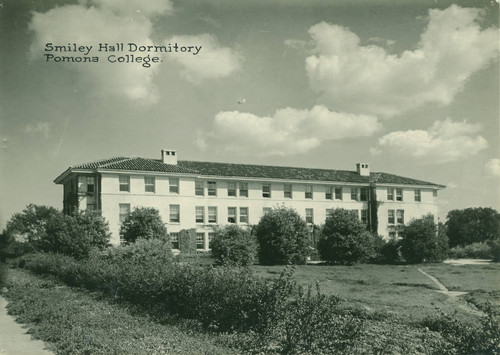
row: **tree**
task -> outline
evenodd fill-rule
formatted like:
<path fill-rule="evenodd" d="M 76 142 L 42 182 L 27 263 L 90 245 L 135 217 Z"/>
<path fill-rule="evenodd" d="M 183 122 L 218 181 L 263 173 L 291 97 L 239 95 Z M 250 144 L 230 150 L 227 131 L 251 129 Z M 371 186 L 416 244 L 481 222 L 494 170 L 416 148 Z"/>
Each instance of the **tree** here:
<path fill-rule="evenodd" d="M 157 209 L 145 207 L 139 207 L 134 209 L 122 224 L 120 232 L 127 243 L 133 243 L 138 239 L 151 239 L 155 238 L 160 239 L 169 239 L 168 233 L 166 228 Z"/>
<path fill-rule="evenodd" d="M 15 213 L 7 223 L 5 233 L 15 237 L 16 240 L 20 242 L 35 243 L 44 237 L 46 232 L 46 225 L 48 220 L 53 216 L 62 213 L 54 207 L 30 204 L 20 213 Z"/>
<path fill-rule="evenodd" d="M 375 242 L 374 237 L 366 230 L 366 226 L 350 211 L 343 209 L 334 209 L 328 216 L 322 229 L 320 238 L 318 244 L 319 253 L 322 259 L 331 264 L 350 264 L 368 261 L 375 256 L 374 246 Z"/>
<path fill-rule="evenodd" d="M 214 235 L 211 244 L 212 256 L 217 264 L 221 265 L 244 266 L 248 266 L 253 264 L 255 260 L 257 252 L 257 242 L 255 238 L 249 231 L 234 225 L 230 225 L 214 230 Z"/>
<path fill-rule="evenodd" d="M 492 208 L 468 208 L 461 210 L 453 210 L 448 213 L 446 225 L 450 247 L 463 246 L 478 242 L 492 241 L 500 238 L 500 214 Z"/>
<path fill-rule="evenodd" d="M 433 262 L 441 262 L 447 257 L 448 247 L 448 239 L 443 229 L 437 227 L 432 214 L 428 214 L 419 219 L 412 219 L 409 224 L 401 228 L 400 233 L 402 237 L 401 244 L 401 252 L 406 261 L 410 263 Z"/>
<path fill-rule="evenodd" d="M 283 206 L 273 209 L 265 214 L 260 220 L 255 230 L 256 235 L 259 246 L 259 250 L 258 254 L 260 263 L 266 265 L 305 264 L 308 256 L 310 242 L 308 225 L 306 223 L 294 209 Z"/>

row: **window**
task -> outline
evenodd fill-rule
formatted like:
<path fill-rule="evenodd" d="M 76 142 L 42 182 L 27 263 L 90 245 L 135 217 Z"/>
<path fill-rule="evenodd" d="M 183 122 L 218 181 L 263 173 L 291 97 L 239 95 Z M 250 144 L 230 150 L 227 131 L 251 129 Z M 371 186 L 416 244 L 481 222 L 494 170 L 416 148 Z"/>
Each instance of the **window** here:
<path fill-rule="evenodd" d="M 390 231 L 389 233 L 389 237 L 391 240 L 395 240 L 396 238 L 396 232 L 394 231 Z"/>
<path fill-rule="evenodd" d="M 203 233 L 196 233 L 196 248 L 199 249 L 204 249 L 204 240 L 205 234 Z"/>
<path fill-rule="evenodd" d="M 359 201 L 358 200 L 358 188 L 351 188 L 351 200 Z"/>
<path fill-rule="evenodd" d="M 155 191 L 155 177 L 149 176 L 145 176 L 144 178 L 145 188 L 145 192 L 150 192 L 154 193 Z"/>
<path fill-rule="evenodd" d="M 395 224 L 395 221 L 394 210 L 388 210 L 388 224 Z"/>
<path fill-rule="evenodd" d="M 327 218 L 329 217 L 332 212 L 333 214 L 334 209 L 330 208 L 331 209 L 326 209 L 326 218 Z"/>
<path fill-rule="evenodd" d="M 362 210 L 361 211 L 361 219 L 362 223 L 367 224 L 368 220 L 368 210 L 364 209 Z"/>
<path fill-rule="evenodd" d="M 92 176 L 88 176 L 86 179 L 87 188 L 87 192 L 90 193 L 94 193 L 95 191 L 95 178 Z"/>
<path fill-rule="evenodd" d="M 421 200 L 421 190 L 419 189 L 415 189 L 414 192 L 414 200 L 418 202 L 422 201 Z"/>
<path fill-rule="evenodd" d="M 119 178 L 119 191 L 123 191 L 130 192 L 130 176 L 126 176 L 120 175 Z"/>
<path fill-rule="evenodd" d="M 196 182 L 195 180 L 195 195 L 198 196 L 204 196 L 204 185 L 203 181 L 201 181 L 197 180 Z"/>
<path fill-rule="evenodd" d="M 273 209 L 269 207 L 264 207 L 263 210 L 263 214 L 267 214 L 266 213 L 271 211 Z"/>
<path fill-rule="evenodd" d="M 363 201 L 368 201 L 368 189 L 366 188 L 361 188 L 360 191 L 360 200 Z"/>
<path fill-rule="evenodd" d="M 286 198 L 290 198 L 291 200 L 292 196 L 292 185 L 290 184 L 284 184 L 284 197 Z"/>
<path fill-rule="evenodd" d="M 91 203 L 87 202 L 86 209 L 86 211 L 95 211 L 96 207 L 95 203 Z"/>
<path fill-rule="evenodd" d="M 232 196 L 236 197 L 236 183 L 234 182 L 228 182 L 228 186 L 227 191 L 228 196 Z"/>
<path fill-rule="evenodd" d="M 215 181 L 208 181 L 207 184 L 208 192 L 208 196 L 217 196 L 217 192 L 216 183 Z"/>
<path fill-rule="evenodd" d="M 170 238 L 171 244 L 173 249 L 179 249 L 179 233 L 170 233 Z"/>
<path fill-rule="evenodd" d="M 305 198 L 308 199 L 312 199 L 313 197 L 313 186 L 311 185 L 306 185 L 305 188 Z"/>
<path fill-rule="evenodd" d="M 265 198 L 270 198 L 271 196 L 271 185 L 269 184 L 263 184 L 262 187 L 262 197 Z"/>
<path fill-rule="evenodd" d="M 130 215 L 130 204 L 119 204 L 119 219 L 120 223 L 124 222 L 126 218 Z"/>
<path fill-rule="evenodd" d="M 240 215 L 239 217 L 240 223 L 248 223 L 249 219 L 248 214 L 248 207 L 240 207 Z"/>
<path fill-rule="evenodd" d="M 397 223 L 400 224 L 404 224 L 404 210 L 398 210 L 396 211 L 396 215 Z"/>
<path fill-rule="evenodd" d="M 403 201 L 403 190 L 401 188 L 397 188 L 396 191 L 396 201 Z"/>
<path fill-rule="evenodd" d="M 208 223 L 217 223 L 217 207 L 208 206 Z"/>
<path fill-rule="evenodd" d="M 180 206 L 178 205 L 170 205 L 170 217 L 169 219 L 171 223 L 180 223 Z"/>
<path fill-rule="evenodd" d="M 196 223 L 204 223 L 205 221 L 205 210 L 204 206 L 196 206 L 195 213 L 196 217 Z"/>
<path fill-rule="evenodd" d="M 325 195 L 325 199 L 327 199 L 332 200 L 333 198 L 333 192 L 334 188 L 331 186 L 327 186 L 326 189 Z"/>
<path fill-rule="evenodd" d="M 169 189 L 170 193 L 174 193 L 178 194 L 179 192 L 179 180 L 178 178 L 174 178 L 170 177 L 169 180 Z"/>
<path fill-rule="evenodd" d="M 335 199 L 338 200 L 342 200 L 342 188 L 335 188 Z"/>
<path fill-rule="evenodd" d="M 433 190 L 433 197 L 437 197 L 438 195 L 438 191 L 437 190 Z"/>
<path fill-rule="evenodd" d="M 306 208 L 306 223 L 312 224 L 314 223 L 313 214 L 313 209 L 311 208 Z"/>
<path fill-rule="evenodd" d="M 236 223 L 236 207 L 228 207 L 228 223 Z"/>
<path fill-rule="evenodd" d="M 209 232 L 208 235 L 209 249 L 213 248 L 212 247 L 212 242 L 214 235 L 214 233 L 213 232 Z"/>
<path fill-rule="evenodd" d="M 240 181 L 239 186 L 239 196 L 242 197 L 248 197 L 248 184 L 246 183 L 241 183 Z"/>
<path fill-rule="evenodd" d="M 387 200 L 394 201 L 394 188 L 387 188 Z"/>

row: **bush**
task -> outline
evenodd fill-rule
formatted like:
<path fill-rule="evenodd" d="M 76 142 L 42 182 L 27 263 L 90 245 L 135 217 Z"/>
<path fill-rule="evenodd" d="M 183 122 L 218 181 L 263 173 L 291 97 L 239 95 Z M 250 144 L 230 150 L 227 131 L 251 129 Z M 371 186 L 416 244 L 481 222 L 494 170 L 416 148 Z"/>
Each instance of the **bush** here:
<path fill-rule="evenodd" d="M 479 243 L 474 243 L 464 246 L 456 246 L 450 249 L 448 253 L 448 257 L 453 258 L 477 258 L 488 259 L 492 258 L 491 246 L 485 242 L 481 242 Z"/>
<path fill-rule="evenodd" d="M 318 244 L 318 248 L 321 258 L 327 262 L 333 264 L 351 264 L 368 261 L 375 258 L 375 238 L 366 229 L 365 225 L 350 211 L 343 209 L 334 209 L 328 216 L 322 229 L 320 238 Z"/>
<path fill-rule="evenodd" d="M 433 262 L 441 262 L 447 257 L 448 249 L 448 240 L 443 230 L 438 228 L 431 213 L 419 219 L 413 219 L 407 226 L 402 226 L 401 231 L 402 240 L 401 241 L 401 252 L 406 261 L 410 263 Z"/>
<path fill-rule="evenodd" d="M 121 225 L 120 232 L 124 240 L 128 243 L 134 243 L 138 239 L 169 239 L 167 230 L 161 218 L 158 210 L 154 208 L 142 207 L 136 207 L 130 214 Z"/>
<path fill-rule="evenodd" d="M 500 262 L 500 240 L 489 241 L 490 251 L 494 262 Z"/>
<path fill-rule="evenodd" d="M 388 264 L 400 262 L 401 260 L 400 254 L 399 252 L 400 248 L 400 244 L 399 241 L 395 240 L 389 240 L 382 245 L 380 249 L 381 261 L 384 263 L 388 263 Z"/>
<path fill-rule="evenodd" d="M 500 239 L 500 214 L 492 208 L 468 208 L 461 210 L 452 210 L 447 215 L 447 220 L 446 224 L 450 247 L 470 245 L 469 244 Z"/>
<path fill-rule="evenodd" d="M 309 230 L 306 223 L 294 209 L 282 206 L 273 209 L 265 214 L 261 219 L 256 227 L 255 231 L 259 246 L 259 250 L 258 254 L 260 263 L 266 265 L 305 264 L 310 250 L 309 247 L 310 243 Z"/>
<path fill-rule="evenodd" d="M 15 237 L 17 241 L 29 243 L 36 243 L 46 235 L 46 229 L 45 227 L 49 219 L 55 215 L 61 214 L 61 212 L 53 207 L 40 205 L 30 204 L 20 213 L 15 213 L 7 223 L 6 228 L 7 233 Z"/>
<path fill-rule="evenodd" d="M 255 260 L 257 252 L 257 243 L 254 236 L 247 230 L 245 230 L 237 226 L 228 226 L 216 229 L 211 243 L 212 256 L 218 265 L 247 266 L 252 265 Z"/>

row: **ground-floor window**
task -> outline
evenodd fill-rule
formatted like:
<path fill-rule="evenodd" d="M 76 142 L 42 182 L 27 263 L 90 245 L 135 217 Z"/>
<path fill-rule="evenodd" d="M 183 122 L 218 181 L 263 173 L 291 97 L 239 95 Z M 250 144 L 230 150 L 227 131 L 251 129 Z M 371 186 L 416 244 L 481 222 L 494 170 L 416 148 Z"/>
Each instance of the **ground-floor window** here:
<path fill-rule="evenodd" d="M 205 233 L 196 233 L 196 248 L 199 249 L 204 249 L 204 245 Z"/>

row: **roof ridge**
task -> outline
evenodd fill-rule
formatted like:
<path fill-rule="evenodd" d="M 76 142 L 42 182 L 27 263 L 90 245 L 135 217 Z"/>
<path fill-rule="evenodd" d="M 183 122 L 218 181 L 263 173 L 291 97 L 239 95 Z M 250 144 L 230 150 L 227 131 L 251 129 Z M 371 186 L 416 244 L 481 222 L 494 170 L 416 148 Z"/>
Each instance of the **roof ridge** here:
<path fill-rule="evenodd" d="M 121 159 L 116 161 L 110 162 L 109 162 L 100 166 L 99 167 L 99 168 L 106 167 L 107 165 L 119 163 L 124 161 L 133 159 L 133 157 L 116 157 L 117 159 L 119 158 Z M 111 158 L 109 159 L 105 159 L 103 160 L 108 160 L 113 159 L 115 158 Z"/>
<path fill-rule="evenodd" d="M 275 167 L 279 168 L 300 169 L 314 170 L 331 171 L 337 171 L 355 173 L 357 172 L 354 170 L 335 169 L 327 168 L 318 168 L 304 167 L 296 166 L 274 165 L 263 164 L 251 163 L 242 163 L 220 162 L 202 161 L 198 160 L 179 160 L 178 162 L 198 163 L 211 164 L 218 164 L 239 165 L 254 166 Z"/>
<path fill-rule="evenodd" d="M 121 156 L 116 156 L 112 157 L 95 160 L 93 161 L 80 163 L 71 165 L 69 168 L 74 168 L 83 165 L 96 164 L 103 161 L 115 159 L 121 159 L 121 160 L 126 159 L 128 158 Z"/>

